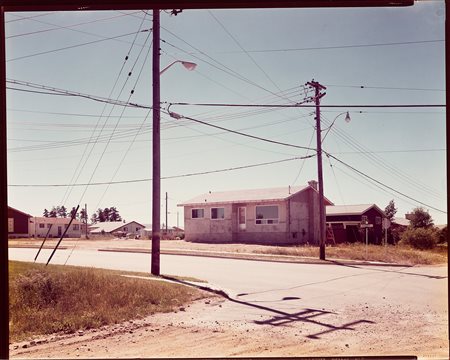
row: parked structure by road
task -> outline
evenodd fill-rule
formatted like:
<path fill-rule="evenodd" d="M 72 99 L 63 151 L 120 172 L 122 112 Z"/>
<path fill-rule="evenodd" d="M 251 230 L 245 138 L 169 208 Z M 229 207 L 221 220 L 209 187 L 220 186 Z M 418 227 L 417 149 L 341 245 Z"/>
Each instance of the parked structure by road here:
<path fill-rule="evenodd" d="M 383 235 L 382 223 L 382 219 L 386 217 L 385 213 L 375 204 L 363 204 L 361 205 L 340 205 L 326 206 L 326 221 L 328 229 L 328 233 L 334 237 L 335 243 L 351 242 L 365 242 L 366 234 L 367 230 L 368 242 L 372 244 L 381 244 Z"/>
<path fill-rule="evenodd" d="M 319 244 L 319 195 L 317 189 L 317 182 L 311 180 L 307 186 L 286 187 L 217 192 L 209 192 L 198 196 L 179 205 L 184 207 L 185 240 L 190 241 L 223 243 L 232 242 L 274 244 Z M 326 205 L 332 205 L 331 201 L 325 199 Z"/>

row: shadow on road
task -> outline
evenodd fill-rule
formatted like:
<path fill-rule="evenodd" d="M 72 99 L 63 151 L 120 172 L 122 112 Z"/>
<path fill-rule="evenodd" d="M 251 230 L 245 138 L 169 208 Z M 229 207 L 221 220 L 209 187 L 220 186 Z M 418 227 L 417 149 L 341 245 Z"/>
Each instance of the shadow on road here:
<path fill-rule="evenodd" d="M 320 335 L 326 334 L 332 332 L 342 330 L 356 330 L 352 326 L 363 323 L 374 324 L 374 321 L 362 319 L 338 326 L 314 319 L 315 318 L 329 314 L 337 315 L 336 313 L 328 311 L 307 308 L 297 313 L 291 314 L 274 308 L 240 300 L 232 298 L 222 290 L 215 290 L 202 285 L 194 284 L 167 276 L 160 276 L 163 278 L 180 283 L 185 285 L 192 286 L 205 291 L 219 295 L 234 303 L 240 304 L 249 307 L 255 308 L 277 314 L 277 315 L 265 321 L 254 320 L 254 323 L 260 325 L 281 326 L 295 322 L 302 322 L 309 323 L 324 327 L 326 328 L 326 330 L 306 336 L 311 339 L 320 339 Z M 281 300 L 294 300 L 295 298 L 288 297 Z M 243 296 L 247 294 L 239 294 Z"/>
<path fill-rule="evenodd" d="M 398 270 L 390 270 L 375 268 L 371 268 L 371 270 L 381 272 L 396 273 L 414 276 L 418 276 L 427 278 L 432 279 L 445 279 L 449 277 L 445 276 L 431 275 L 417 273 L 407 272 L 401 271 L 404 269 L 414 267 L 412 266 L 408 266 Z M 335 260 L 325 260 L 325 261 L 336 265 L 360 269 L 364 269 L 366 268 L 357 265 L 353 265 L 345 263 L 340 262 Z"/>

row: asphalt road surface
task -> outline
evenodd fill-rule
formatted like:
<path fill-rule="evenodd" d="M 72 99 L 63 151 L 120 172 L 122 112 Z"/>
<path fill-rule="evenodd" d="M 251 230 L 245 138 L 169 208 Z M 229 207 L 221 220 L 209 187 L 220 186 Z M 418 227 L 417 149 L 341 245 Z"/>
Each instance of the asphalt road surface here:
<path fill-rule="evenodd" d="M 205 280 L 213 287 L 223 289 L 232 299 L 229 310 L 218 313 L 219 321 L 250 322 L 269 328 L 280 326 L 294 329 L 299 324 L 308 324 L 308 333 L 304 335 L 309 339 L 324 339 L 328 341 L 343 341 L 350 336 L 361 347 L 373 340 L 374 347 L 385 343 L 387 350 L 395 348 L 402 353 L 402 347 L 409 353 L 419 354 L 423 351 L 429 356 L 446 353 L 448 349 L 448 289 L 447 266 L 405 267 L 337 265 L 333 264 L 297 264 L 173 255 L 161 255 L 161 274 L 189 276 Z M 150 254 L 107 252 L 88 250 L 60 250 L 55 255 L 51 263 L 74 265 L 144 272 L 150 272 Z M 33 261 L 36 249 L 14 249 L 9 249 L 10 260 Z M 45 263 L 48 258 L 50 250 L 44 250 L 38 260 Z"/>

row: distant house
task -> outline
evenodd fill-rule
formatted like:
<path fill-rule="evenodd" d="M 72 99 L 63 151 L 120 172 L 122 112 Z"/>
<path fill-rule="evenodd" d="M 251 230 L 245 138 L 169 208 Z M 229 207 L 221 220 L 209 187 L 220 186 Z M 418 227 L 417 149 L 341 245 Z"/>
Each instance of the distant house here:
<path fill-rule="evenodd" d="M 326 206 L 326 221 L 328 229 L 331 229 L 336 243 L 351 242 L 365 242 L 367 228 L 368 242 L 374 244 L 381 244 L 383 238 L 382 219 L 386 217 L 384 211 L 374 204 L 364 204 L 360 205 L 340 205 Z"/>
<path fill-rule="evenodd" d="M 129 234 L 136 235 L 140 234 L 141 229 L 145 226 L 135 221 L 125 223 L 120 221 L 115 222 L 101 222 L 94 224 L 90 225 L 90 234 L 97 235 L 101 234 L 124 235 Z"/>
<path fill-rule="evenodd" d="M 64 237 L 69 238 L 81 238 L 81 227 L 82 223 L 77 220 L 73 220 L 69 228 L 69 223 L 72 218 L 64 218 L 42 217 L 32 217 L 30 220 L 30 225 L 29 230 L 30 236 L 35 237 L 46 237 L 46 236 L 50 238 L 55 237 L 61 237 L 67 228 L 67 230 Z"/>
<path fill-rule="evenodd" d="M 8 237 L 12 238 L 17 237 L 29 237 L 29 220 L 32 216 L 23 212 L 8 206 Z"/>
<path fill-rule="evenodd" d="M 255 189 L 234 191 L 210 192 L 198 196 L 179 205 L 184 207 L 185 240 L 189 241 L 222 243 L 233 242 L 272 244 L 302 244 L 307 243 L 318 244 L 319 218 L 319 195 L 317 189 L 317 182 L 311 181 L 308 186 L 286 187 L 263 189 Z M 326 205 L 333 204 L 326 198 Z"/>
<path fill-rule="evenodd" d="M 183 229 L 176 226 L 171 227 L 167 229 L 167 231 L 166 232 L 165 226 L 161 226 L 160 231 L 160 235 L 161 239 L 168 239 L 183 238 L 184 234 L 184 230 Z M 145 228 L 141 229 L 139 235 L 142 239 L 150 239 L 152 235 L 152 228 L 151 224 L 144 224 Z"/>

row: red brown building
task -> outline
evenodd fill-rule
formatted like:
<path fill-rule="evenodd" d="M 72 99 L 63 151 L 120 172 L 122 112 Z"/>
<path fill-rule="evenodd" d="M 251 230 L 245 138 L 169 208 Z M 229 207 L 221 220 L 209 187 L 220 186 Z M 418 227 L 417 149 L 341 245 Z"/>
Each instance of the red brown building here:
<path fill-rule="evenodd" d="M 29 237 L 29 220 L 32 216 L 23 212 L 8 206 L 8 237 Z"/>

